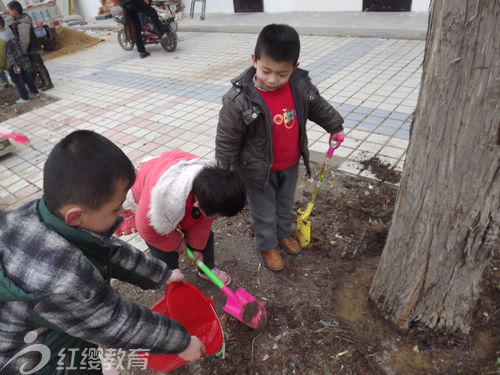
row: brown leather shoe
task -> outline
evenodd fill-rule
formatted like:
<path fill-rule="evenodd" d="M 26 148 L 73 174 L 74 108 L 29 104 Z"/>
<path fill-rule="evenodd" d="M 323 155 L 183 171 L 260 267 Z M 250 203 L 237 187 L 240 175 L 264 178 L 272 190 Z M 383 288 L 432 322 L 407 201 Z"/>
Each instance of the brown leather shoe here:
<path fill-rule="evenodd" d="M 296 255 L 301 252 L 301 248 L 299 242 L 292 237 L 286 237 L 288 238 L 279 239 L 279 243 L 282 248 L 287 252 L 292 255 Z"/>
<path fill-rule="evenodd" d="M 279 248 L 274 248 L 274 249 L 267 251 L 263 251 L 262 254 L 266 264 L 269 269 L 276 272 L 281 271 L 284 267 L 284 262 L 279 252 Z"/>

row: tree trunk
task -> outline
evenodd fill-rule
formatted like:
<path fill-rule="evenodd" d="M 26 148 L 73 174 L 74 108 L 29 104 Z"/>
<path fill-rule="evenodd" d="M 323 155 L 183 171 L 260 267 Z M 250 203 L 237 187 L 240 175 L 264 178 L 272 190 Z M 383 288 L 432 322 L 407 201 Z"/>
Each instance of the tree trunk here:
<path fill-rule="evenodd" d="M 420 94 L 414 119 L 410 144 L 390 230 L 380 263 L 370 289 L 370 297 L 387 318 L 405 330 L 415 323 L 450 333 L 469 331 L 472 314 L 479 296 L 479 286 L 487 259 L 500 247 L 499 233 L 500 212 L 500 0 L 434 0 L 431 7 Z"/>

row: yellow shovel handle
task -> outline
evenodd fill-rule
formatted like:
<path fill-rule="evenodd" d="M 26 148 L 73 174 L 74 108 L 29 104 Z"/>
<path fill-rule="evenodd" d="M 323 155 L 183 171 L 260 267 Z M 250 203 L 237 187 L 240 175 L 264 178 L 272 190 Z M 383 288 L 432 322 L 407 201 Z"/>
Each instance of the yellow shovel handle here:
<path fill-rule="evenodd" d="M 313 203 L 308 203 L 308 204 L 305 211 L 299 210 L 300 215 L 300 219 L 304 221 L 307 220 L 311 213 L 314 205 Z"/>

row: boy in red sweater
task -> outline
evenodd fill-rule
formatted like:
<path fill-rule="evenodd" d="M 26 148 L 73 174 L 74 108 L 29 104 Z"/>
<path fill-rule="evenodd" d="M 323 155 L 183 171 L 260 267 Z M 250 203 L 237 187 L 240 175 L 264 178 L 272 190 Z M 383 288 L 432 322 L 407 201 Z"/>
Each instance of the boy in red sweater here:
<path fill-rule="evenodd" d="M 299 243 L 291 235 L 291 218 L 298 173 L 298 162 L 302 155 L 307 173 L 310 177 L 309 154 L 307 146 L 306 121 L 310 119 L 332 134 L 343 134 L 343 118 L 320 94 L 309 78 L 307 71 L 298 68 L 300 41 L 297 33 L 291 26 L 273 24 L 265 26 L 259 35 L 252 58 L 253 65 L 232 81 L 233 87 L 223 96 L 223 106 L 220 112 L 216 140 L 216 158 L 221 164 L 240 171 L 244 179 L 254 226 L 257 249 L 261 251 L 267 266 L 274 271 L 279 271 L 285 267 L 278 246 L 294 256 L 301 251 Z"/>

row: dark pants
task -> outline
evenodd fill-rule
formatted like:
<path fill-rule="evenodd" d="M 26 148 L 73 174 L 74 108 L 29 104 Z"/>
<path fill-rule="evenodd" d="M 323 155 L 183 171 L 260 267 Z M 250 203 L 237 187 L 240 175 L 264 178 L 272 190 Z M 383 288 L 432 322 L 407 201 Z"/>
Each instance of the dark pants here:
<path fill-rule="evenodd" d="M 29 100 L 29 96 L 26 87 L 27 84 L 32 94 L 38 94 L 38 91 L 32 79 L 28 73 L 23 69 L 18 73 L 15 72 L 14 67 L 10 67 L 8 71 L 12 81 L 15 85 L 18 91 L 21 98 L 25 100 Z"/>
<path fill-rule="evenodd" d="M 143 43 L 141 31 L 142 31 L 142 25 L 138 15 L 139 12 L 148 17 L 153 21 L 155 27 L 155 31 L 160 37 L 165 31 L 156 11 L 156 10 L 142 0 L 133 0 L 124 5 L 123 8 L 126 17 L 131 23 L 133 27 L 135 35 L 135 43 L 136 43 L 138 52 L 145 52 L 145 48 Z"/>
<path fill-rule="evenodd" d="M 51 78 L 47 69 L 46 68 L 40 53 L 36 52 L 29 54 L 29 57 L 34 70 L 37 75 L 38 73 L 41 83 L 41 85 L 45 86 L 50 85 L 52 84 L 51 79 Z"/>
<path fill-rule="evenodd" d="M 249 184 L 247 187 L 247 195 L 255 233 L 256 246 L 259 251 L 268 251 L 278 246 L 278 239 L 286 238 L 291 236 L 292 215 L 292 211 L 295 199 L 295 193 L 298 176 L 298 163 L 293 166 L 284 170 L 270 172 L 269 180 L 263 192 L 259 189 Z"/>
<path fill-rule="evenodd" d="M 161 260 L 167 264 L 170 269 L 175 269 L 179 268 L 178 253 L 174 251 L 163 251 L 157 248 L 146 242 L 147 245 L 150 250 L 152 255 L 156 258 Z M 212 231 L 211 231 L 206 245 L 204 249 L 196 249 L 189 247 L 193 251 L 198 251 L 203 253 L 203 261 L 205 265 L 211 269 L 215 268 L 214 255 L 214 235 Z"/>

